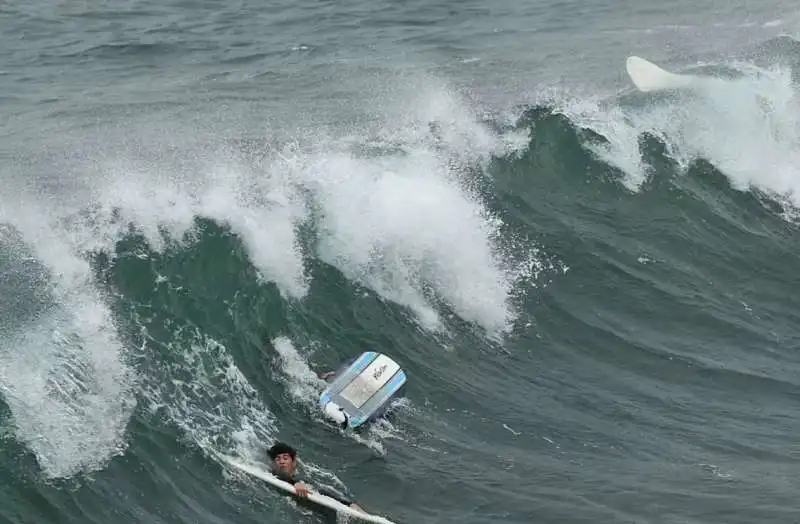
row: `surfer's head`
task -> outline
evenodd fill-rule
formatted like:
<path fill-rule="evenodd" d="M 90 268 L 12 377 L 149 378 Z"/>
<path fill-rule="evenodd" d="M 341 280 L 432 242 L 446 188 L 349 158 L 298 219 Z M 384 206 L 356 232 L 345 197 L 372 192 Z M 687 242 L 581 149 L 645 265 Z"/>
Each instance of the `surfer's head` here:
<path fill-rule="evenodd" d="M 273 460 L 278 469 L 282 470 L 288 473 L 293 472 L 296 455 L 296 450 L 287 444 L 281 442 L 277 442 L 266 452 L 272 461 Z"/>

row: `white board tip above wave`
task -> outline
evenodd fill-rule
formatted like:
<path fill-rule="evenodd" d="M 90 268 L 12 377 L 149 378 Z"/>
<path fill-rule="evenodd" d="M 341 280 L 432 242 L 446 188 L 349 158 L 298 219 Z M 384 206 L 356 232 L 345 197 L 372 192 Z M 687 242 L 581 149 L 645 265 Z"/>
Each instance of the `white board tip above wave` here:
<path fill-rule="evenodd" d="M 673 89 L 685 88 L 690 86 L 699 78 L 694 76 L 674 73 L 667 71 L 647 60 L 637 56 L 629 56 L 626 61 L 626 69 L 629 76 L 634 85 L 642 92 L 649 92 Z"/>

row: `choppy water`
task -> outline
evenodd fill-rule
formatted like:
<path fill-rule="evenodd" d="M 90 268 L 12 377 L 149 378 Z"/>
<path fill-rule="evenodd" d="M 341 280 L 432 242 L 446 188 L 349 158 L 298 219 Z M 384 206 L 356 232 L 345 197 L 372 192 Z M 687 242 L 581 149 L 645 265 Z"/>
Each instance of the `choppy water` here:
<path fill-rule="evenodd" d="M 776 2 L 700 4 L 463 2 L 260 3 L 174 2 L 33 3 L 0 6 L 0 268 L 0 523 L 188 523 L 311 522 L 315 520 L 258 482 L 225 469 L 211 449 L 260 459 L 274 438 L 293 442 L 316 476 L 347 487 L 365 507 L 403 523 L 464 522 L 784 523 L 798 521 L 800 318 L 797 221 L 800 204 L 800 110 L 796 99 L 800 12 Z M 369 348 L 389 353 L 404 366 L 411 379 L 407 399 L 390 420 L 361 435 L 343 434 L 320 419 L 314 403 L 324 385 L 315 375 Z M 626 55 L 642 55 L 668 68 L 719 77 L 699 91 L 648 95 L 634 92 L 623 70 Z"/>

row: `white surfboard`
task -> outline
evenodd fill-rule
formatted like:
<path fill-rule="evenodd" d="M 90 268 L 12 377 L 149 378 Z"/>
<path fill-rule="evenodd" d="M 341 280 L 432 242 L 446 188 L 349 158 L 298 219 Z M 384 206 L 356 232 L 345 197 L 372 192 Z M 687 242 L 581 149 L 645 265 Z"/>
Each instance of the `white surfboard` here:
<path fill-rule="evenodd" d="M 643 92 L 649 92 L 662 90 L 683 88 L 691 86 L 697 79 L 697 77 L 669 72 L 650 62 L 645 59 L 635 56 L 629 56 L 626 62 L 626 69 L 629 76 L 636 87 Z"/>
<path fill-rule="evenodd" d="M 396 524 L 384 517 L 363 512 L 345 505 L 334 499 L 321 494 L 310 491 L 308 495 L 308 499 L 313 502 L 334 510 L 339 514 L 343 514 L 356 519 L 361 522 L 384 524 Z M 240 470 L 268 483 L 273 486 L 290 494 L 295 494 L 295 489 L 293 485 L 280 479 L 274 475 L 254 465 L 250 465 L 235 458 L 224 454 L 213 453 L 226 463 Z"/>

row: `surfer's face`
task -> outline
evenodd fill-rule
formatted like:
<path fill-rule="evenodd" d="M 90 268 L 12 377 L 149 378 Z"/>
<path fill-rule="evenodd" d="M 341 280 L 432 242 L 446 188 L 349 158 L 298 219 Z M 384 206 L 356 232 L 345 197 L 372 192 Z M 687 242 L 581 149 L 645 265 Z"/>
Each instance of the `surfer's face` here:
<path fill-rule="evenodd" d="M 286 453 L 281 453 L 275 457 L 275 463 L 278 468 L 288 473 L 291 473 L 293 468 L 293 460 L 290 454 Z"/>

